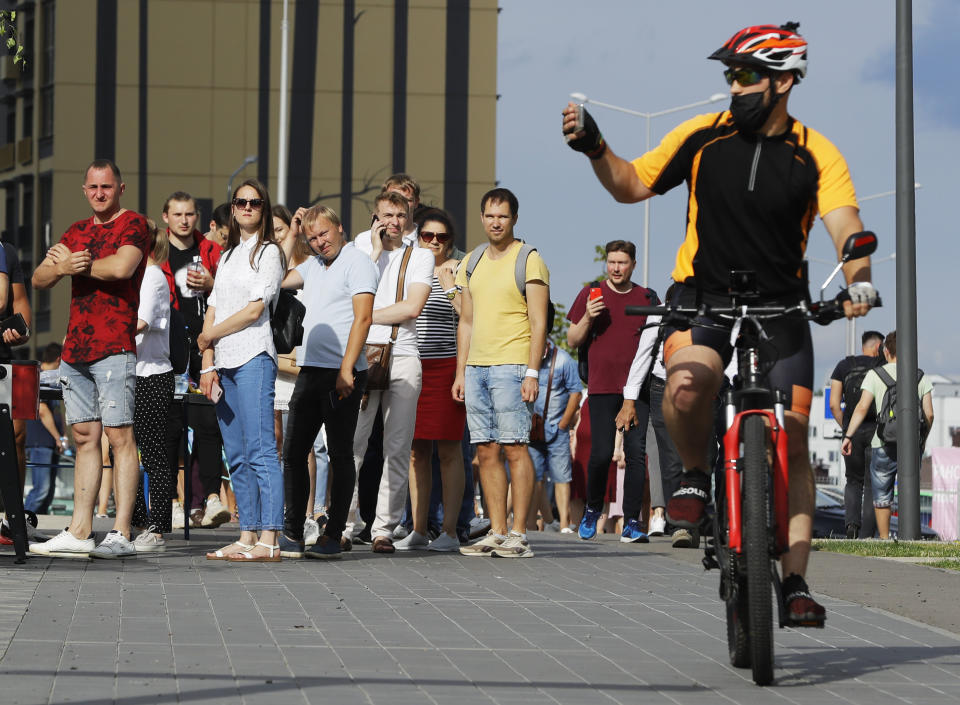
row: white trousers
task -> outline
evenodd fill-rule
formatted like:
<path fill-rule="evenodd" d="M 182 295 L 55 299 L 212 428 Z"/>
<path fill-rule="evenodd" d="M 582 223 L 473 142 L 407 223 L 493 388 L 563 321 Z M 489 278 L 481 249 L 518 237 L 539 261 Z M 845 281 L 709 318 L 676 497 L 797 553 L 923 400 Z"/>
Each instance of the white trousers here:
<path fill-rule="evenodd" d="M 371 531 L 373 537 L 381 536 L 390 537 L 401 518 L 406 501 L 409 477 L 410 452 L 415 428 L 417 405 L 422 383 L 422 371 L 420 358 L 411 356 L 392 356 L 391 361 L 389 390 L 371 391 L 366 409 L 360 411 L 354 439 L 354 460 L 358 474 L 364 458 L 370 434 L 378 409 L 382 409 L 384 426 L 383 441 L 384 466 L 379 489 L 375 519 Z"/>

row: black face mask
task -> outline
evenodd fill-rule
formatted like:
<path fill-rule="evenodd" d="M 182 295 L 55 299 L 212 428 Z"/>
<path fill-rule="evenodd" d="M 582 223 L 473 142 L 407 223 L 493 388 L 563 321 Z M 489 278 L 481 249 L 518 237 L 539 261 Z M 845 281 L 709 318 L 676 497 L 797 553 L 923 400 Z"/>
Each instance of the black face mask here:
<path fill-rule="evenodd" d="M 730 110 L 735 124 L 740 131 L 746 134 L 752 134 L 758 131 L 769 117 L 778 101 L 779 95 L 775 93 L 772 94 L 769 104 L 764 107 L 764 97 L 767 91 L 747 94 L 733 95 L 731 99 Z"/>

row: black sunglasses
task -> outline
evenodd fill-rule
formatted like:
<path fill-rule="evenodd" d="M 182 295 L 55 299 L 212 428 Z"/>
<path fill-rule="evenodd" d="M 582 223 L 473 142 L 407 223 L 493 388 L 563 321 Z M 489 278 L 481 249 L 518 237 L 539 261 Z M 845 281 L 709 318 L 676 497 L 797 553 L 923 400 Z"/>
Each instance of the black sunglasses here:
<path fill-rule="evenodd" d="M 728 85 L 732 85 L 735 80 L 741 87 L 746 87 L 754 85 L 765 78 L 766 74 L 756 70 L 748 68 L 728 68 L 723 73 Z"/>
<path fill-rule="evenodd" d="M 441 243 L 446 243 L 451 237 L 450 233 L 444 232 L 440 232 L 420 231 L 420 237 L 426 242 L 432 242 L 436 238 Z"/>
<path fill-rule="evenodd" d="M 233 205 L 238 208 L 241 209 L 245 208 L 248 204 L 253 209 L 261 209 L 264 203 L 264 200 L 260 198 L 249 199 L 235 198 L 233 201 Z"/>

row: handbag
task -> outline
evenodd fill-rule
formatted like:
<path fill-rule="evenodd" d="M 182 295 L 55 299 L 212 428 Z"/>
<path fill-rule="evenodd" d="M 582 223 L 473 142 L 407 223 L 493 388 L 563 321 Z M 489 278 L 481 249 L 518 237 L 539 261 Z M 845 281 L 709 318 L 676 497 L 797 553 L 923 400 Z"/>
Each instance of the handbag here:
<path fill-rule="evenodd" d="M 304 331 L 302 323 L 306 312 L 304 304 L 298 299 L 292 291 L 281 289 L 276 300 L 271 315 L 270 322 L 274 344 L 278 354 L 290 354 L 297 346 L 302 344 Z"/>
<path fill-rule="evenodd" d="M 389 388 L 390 380 L 390 365 L 393 347 L 399 331 L 399 324 L 394 324 L 392 328 L 389 342 L 381 344 L 373 343 L 367 343 L 365 347 L 365 354 L 367 361 L 367 374 L 366 391 L 381 391 Z M 412 248 L 408 246 L 403 253 L 399 272 L 395 303 L 402 301 L 406 270 L 412 253 Z"/>
<path fill-rule="evenodd" d="M 549 410 L 549 404 L 553 378 L 557 356 L 558 349 L 554 346 L 548 378 L 548 382 L 544 405 L 544 414 L 534 413 L 531 418 L 531 427 L 529 437 L 530 442 L 546 443 L 545 416 Z"/>

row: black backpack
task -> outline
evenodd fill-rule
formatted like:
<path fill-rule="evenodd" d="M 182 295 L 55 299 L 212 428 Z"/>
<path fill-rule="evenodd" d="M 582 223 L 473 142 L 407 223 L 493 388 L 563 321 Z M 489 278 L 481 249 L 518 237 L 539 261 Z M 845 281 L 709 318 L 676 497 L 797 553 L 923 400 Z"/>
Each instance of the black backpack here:
<path fill-rule="evenodd" d="M 849 419 L 860 399 L 863 380 L 868 372 L 882 364 L 882 358 L 877 357 L 868 362 L 857 361 L 864 356 L 850 356 L 850 360 L 855 364 L 846 373 L 842 381 L 842 399 L 844 407 L 844 416 Z M 863 422 L 871 424 L 876 421 L 876 410 L 872 404 Z"/>
<path fill-rule="evenodd" d="M 883 367 L 878 367 L 876 371 L 877 375 L 886 386 L 877 419 L 877 436 L 886 448 L 895 450 L 897 445 L 897 386 L 896 381 Z M 921 444 L 926 434 L 926 420 L 922 412 L 921 405 L 918 405 L 920 438 Z M 917 382 L 921 380 L 924 374 L 922 370 L 918 369 Z"/>

